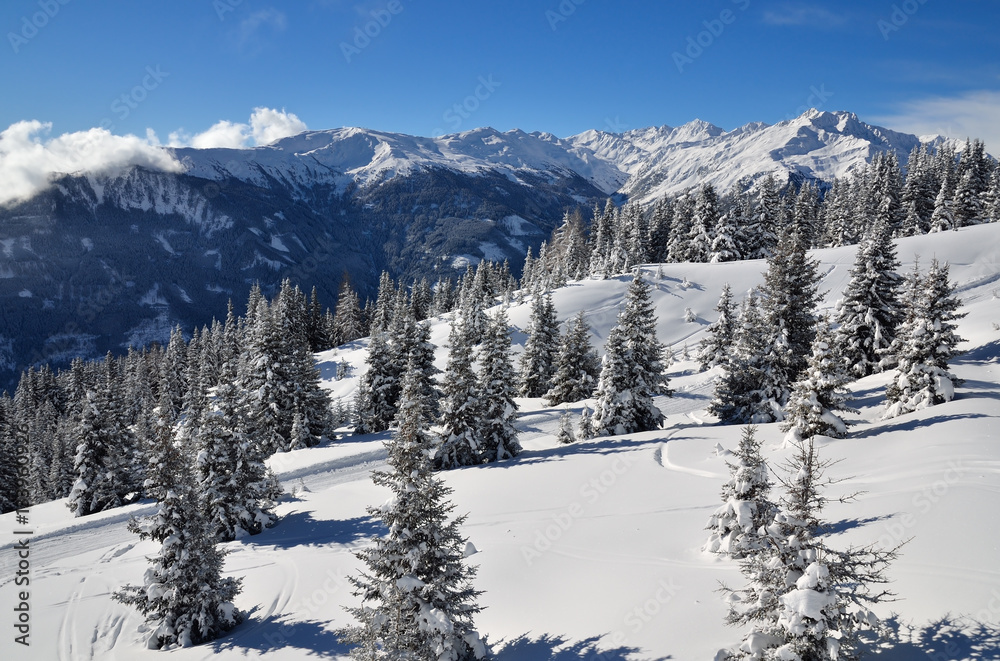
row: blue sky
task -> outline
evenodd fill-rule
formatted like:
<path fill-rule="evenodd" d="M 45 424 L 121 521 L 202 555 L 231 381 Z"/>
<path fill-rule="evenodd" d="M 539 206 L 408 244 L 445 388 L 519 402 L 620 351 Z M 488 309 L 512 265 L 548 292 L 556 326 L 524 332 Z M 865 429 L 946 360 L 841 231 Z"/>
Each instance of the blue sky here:
<path fill-rule="evenodd" d="M 564 137 L 590 128 L 617 130 L 703 119 L 728 129 L 753 121 L 776 122 L 801 113 L 807 106 L 855 112 L 864 120 L 907 131 L 984 137 L 995 154 L 1000 143 L 1000 4 L 994 0 L 883 0 L 824 3 L 746 0 L 612 2 L 608 0 L 481 0 L 466 3 L 419 0 L 312 0 L 284 3 L 262 0 L 162 0 L 158 2 L 58 0 L 5 0 L 0 7 L 0 90 L 0 130 L 24 119 L 51 123 L 49 137 L 104 126 L 114 133 L 144 136 L 150 128 L 162 142 L 188 143 L 213 126 L 250 144 L 305 126 L 314 129 L 356 126 L 424 135 L 483 127 L 548 131 Z M 248 127 L 253 108 L 273 108 L 276 128 L 259 117 Z"/>

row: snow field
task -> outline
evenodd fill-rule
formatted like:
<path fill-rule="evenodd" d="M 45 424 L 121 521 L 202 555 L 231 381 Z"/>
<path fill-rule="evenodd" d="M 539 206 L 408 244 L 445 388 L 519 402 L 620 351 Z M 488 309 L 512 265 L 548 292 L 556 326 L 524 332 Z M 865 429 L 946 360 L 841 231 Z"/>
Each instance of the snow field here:
<path fill-rule="evenodd" d="M 644 269 L 653 282 L 659 337 L 678 351 L 686 340 L 693 357 L 669 367 L 675 397 L 657 399 L 668 417 L 663 430 L 559 445 L 555 440 L 560 414 L 568 407 L 576 422 L 584 402 L 547 409 L 541 400 L 522 399 L 518 423 L 525 452 L 515 460 L 443 473 L 458 514 L 469 513 L 463 532 L 478 550 L 469 560 L 480 567 L 475 585 L 484 591 L 477 627 L 493 641 L 499 661 L 614 659 L 712 659 L 718 649 L 738 643 L 742 632 L 725 626 L 719 583 L 741 584 L 736 565 L 700 551 L 728 469 L 717 448 L 735 448 L 741 429 L 717 426 L 705 412 L 716 372 L 695 373 L 694 353 L 725 282 L 731 283 L 736 298 L 762 279 L 763 261 L 718 264 L 665 264 L 661 281 L 654 265 Z M 1000 596 L 996 512 L 1000 506 L 1000 332 L 999 224 L 900 240 L 898 253 L 905 272 L 917 253 L 926 269 L 932 257 L 949 262 L 969 314 L 958 326 L 968 351 L 952 368 L 965 381 L 955 401 L 888 421 L 879 421 L 886 374 L 851 383 L 858 409 L 848 439 L 820 441 L 820 456 L 842 462 L 830 468 L 829 477 L 848 479 L 830 491 L 826 519 L 836 526 L 831 545 L 908 542 L 888 572 L 900 600 L 879 611 L 923 632 L 883 656 L 891 661 L 929 658 L 999 658 Z M 291 493 L 278 507 L 281 523 L 259 535 L 229 543 L 225 572 L 245 579 L 236 605 L 248 613 L 248 621 L 214 644 L 171 652 L 173 659 L 347 658 L 331 631 L 349 621 L 343 606 L 357 604 L 346 579 L 361 568 L 352 553 L 381 531 L 364 510 L 382 504 L 389 493 L 371 484 L 368 472 L 385 461 L 382 434 L 345 439 L 273 457 L 269 462 Z M 127 516 L 152 510 L 146 503 L 74 520 L 62 500 L 32 508 L 31 649 L 15 645 L 9 630 L 0 638 L 0 659 L 125 660 L 146 658 L 142 617 L 109 598 L 123 583 L 138 583 L 156 546 L 126 531 Z M 595 346 L 603 346 L 629 282 L 623 278 L 573 283 L 553 294 L 560 321 L 586 309 Z M 364 364 L 365 341 L 318 355 L 324 382 L 334 396 L 351 397 Z M 815 251 L 822 263 L 824 308 L 831 309 L 847 282 L 856 247 Z M 0 605 L 13 602 L 13 513 L 0 518 Z M 788 453 L 777 425 L 760 426 L 764 456 L 775 471 Z M 529 305 L 512 307 L 511 322 L 518 330 L 528 325 Z M 440 346 L 447 344 L 447 320 L 436 319 L 431 340 Z M 344 358 L 353 366 L 349 379 L 333 381 L 336 363 Z M 841 504 L 836 497 L 861 491 L 855 503 Z M 686 306 L 701 320 L 684 323 Z M 525 336 L 514 332 L 515 352 Z M 979 630 L 961 616 L 984 622 Z"/>

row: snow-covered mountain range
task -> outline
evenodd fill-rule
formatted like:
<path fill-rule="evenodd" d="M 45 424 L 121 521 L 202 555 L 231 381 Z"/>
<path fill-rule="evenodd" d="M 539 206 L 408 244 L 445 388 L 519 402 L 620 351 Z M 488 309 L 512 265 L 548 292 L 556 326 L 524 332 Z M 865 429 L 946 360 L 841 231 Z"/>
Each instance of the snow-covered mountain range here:
<path fill-rule="evenodd" d="M 0 384 L 8 384 L 26 365 L 62 361 L 73 355 L 94 356 L 166 338 L 171 325 L 180 323 L 186 330 L 224 315 L 228 298 L 241 302 L 254 281 L 271 294 L 284 276 L 294 279 L 306 290 L 316 285 L 324 305 L 333 305 L 340 276 L 347 270 L 362 296 L 371 295 L 383 268 L 398 278 L 457 276 L 470 261 L 508 259 L 517 274 L 527 247 L 538 247 L 570 208 L 600 204 L 609 196 L 646 202 L 709 182 L 722 192 L 773 173 L 779 181 L 832 180 L 884 151 L 895 151 L 902 162 L 920 138 L 865 124 L 852 113 L 812 111 L 771 126 L 757 122 L 729 131 L 697 120 L 676 128 L 662 126 L 617 133 L 590 131 L 569 137 L 482 128 L 432 139 L 356 128 L 306 132 L 260 147 L 245 149 L 172 149 L 181 171 L 165 172 L 137 166 L 113 173 L 81 172 L 56 176 L 49 187 L 30 199 L 0 207 Z"/>
<path fill-rule="evenodd" d="M 755 122 L 728 131 L 698 119 L 678 127 L 659 126 L 618 133 L 590 130 L 564 139 L 545 132 L 526 133 L 518 129 L 502 132 L 485 127 L 433 139 L 357 128 L 307 132 L 255 149 L 179 149 L 174 151 L 190 175 L 210 179 L 234 178 L 264 186 L 273 177 L 292 187 L 308 188 L 318 183 L 337 185 L 342 190 L 352 183 L 364 187 L 423 170 L 441 168 L 472 175 L 496 171 L 516 180 L 519 172 L 533 172 L 556 177 L 581 177 L 606 195 L 619 194 L 645 203 L 665 194 L 675 194 L 707 182 L 721 190 L 774 173 L 780 181 L 810 179 L 828 182 L 869 160 L 878 151 L 893 150 L 904 164 L 910 150 L 921 143 L 918 137 L 863 123 L 854 113 L 811 110 L 796 118 L 771 125 Z"/>

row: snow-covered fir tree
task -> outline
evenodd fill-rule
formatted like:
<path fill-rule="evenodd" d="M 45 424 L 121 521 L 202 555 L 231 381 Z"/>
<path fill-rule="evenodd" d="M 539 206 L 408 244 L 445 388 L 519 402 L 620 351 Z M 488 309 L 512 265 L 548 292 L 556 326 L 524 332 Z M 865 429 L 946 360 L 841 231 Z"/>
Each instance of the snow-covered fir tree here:
<path fill-rule="evenodd" d="M 858 248 L 850 280 L 838 309 L 836 320 L 838 324 L 837 341 L 846 367 L 857 379 L 881 371 L 883 365 L 892 360 L 889 351 L 895 338 L 902 312 L 898 294 L 902 279 L 897 271 L 900 266 L 891 234 L 891 229 L 884 221 L 876 221 L 869 235 Z"/>
<path fill-rule="evenodd" d="M 221 575 L 224 553 L 215 546 L 215 538 L 203 513 L 200 493 L 195 483 L 190 457 L 174 438 L 169 411 L 163 410 L 157 415 L 154 445 L 150 450 L 147 491 L 158 502 L 157 513 L 147 519 L 130 521 L 128 528 L 143 540 L 150 539 L 161 544 L 157 554 L 149 558 L 150 566 L 146 571 L 142 585 L 128 585 L 113 595 L 114 600 L 134 607 L 146 617 L 147 626 L 151 629 L 147 643 L 149 649 L 166 649 L 196 645 L 215 639 L 241 622 L 245 616 L 231 603 L 241 589 L 241 580 Z"/>
<path fill-rule="evenodd" d="M 421 386 L 409 371 L 405 377 L 396 432 L 387 444 L 389 471 L 372 471 L 373 482 L 392 491 L 392 498 L 385 506 L 369 508 L 369 513 L 382 521 L 388 531 L 385 537 L 374 538 L 372 545 L 356 554 L 367 567 L 359 576 L 349 578 L 362 605 L 347 609 L 358 623 L 338 631 L 339 640 L 354 646 L 351 658 L 361 659 L 457 661 L 486 658 L 487 648 L 475 629 L 473 619 L 481 609 L 476 602 L 480 593 L 471 586 L 476 570 L 465 563 L 463 556 L 466 542 L 459 531 L 465 517 L 450 518 L 454 506 L 446 499 L 452 490 L 432 474 L 433 443 L 424 424 Z"/>
<path fill-rule="evenodd" d="M 589 440 L 595 436 L 595 431 L 593 426 L 592 413 L 589 407 L 585 406 L 581 414 L 577 430 L 577 438 L 581 440 Z"/>
<path fill-rule="evenodd" d="M 821 277 L 818 271 L 818 261 L 807 256 L 807 246 L 802 236 L 794 231 L 787 231 L 782 234 L 773 254 L 768 260 L 768 266 L 760 292 L 763 311 L 767 327 L 775 337 L 775 342 L 787 348 L 787 362 L 780 365 L 784 372 L 782 378 L 785 384 L 793 382 L 804 368 L 814 335 L 814 328 L 816 320 L 815 309 L 821 297 L 818 286 Z"/>
<path fill-rule="evenodd" d="M 738 224 L 738 216 L 733 212 L 721 214 L 714 229 L 712 242 L 709 255 L 709 263 L 718 263 L 734 261 L 742 259 L 738 245 L 741 231 Z"/>
<path fill-rule="evenodd" d="M 74 432 L 78 444 L 74 462 L 75 482 L 69 495 L 68 508 L 78 517 L 121 506 L 124 502 L 115 476 L 114 453 L 116 439 L 105 415 L 108 405 L 104 397 L 97 393 L 88 392 L 81 406 L 79 421 Z"/>
<path fill-rule="evenodd" d="M 483 402 L 481 398 L 480 385 L 473 368 L 473 343 L 466 326 L 464 317 L 458 313 L 452 322 L 449 340 L 449 357 L 442 379 L 442 397 L 440 403 L 440 433 L 434 457 L 434 466 L 438 469 L 450 469 L 480 463 L 483 446 Z"/>
<path fill-rule="evenodd" d="M 812 352 L 805 370 L 793 387 L 785 411 L 785 420 L 780 429 L 788 433 L 787 440 L 798 441 L 820 435 L 836 438 L 844 437 L 847 431 L 846 424 L 837 413 L 843 411 L 854 411 L 847 405 L 852 396 L 845 386 L 852 380 L 847 371 L 834 335 L 827 320 L 822 320 L 819 325 L 817 333 L 812 345 Z"/>
<path fill-rule="evenodd" d="M 234 540 L 246 534 L 257 534 L 274 522 L 272 497 L 280 490 L 275 477 L 270 474 L 264 463 L 266 454 L 247 429 L 247 418 L 232 378 L 234 369 L 227 364 L 214 398 L 202 412 L 195 446 L 196 452 L 195 469 L 208 529 L 215 539 L 222 541 Z"/>
<path fill-rule="evenodd" d="M 481 445 L 478 459 L 484 463 L 499 461 L 517 456 L 522 449 L 518 441 L 518 432 L 514 425 L 518 406 L 514 400 L 515 394 L 514 370 L 510 358 L 511 344 L 509 322 L 505 310 L 501 307 L 490 320 L 483 343 L 480 348 L 480 393 L 482 405 L 481 416 Z"/>
<path fill-rule="evenodd" d="M 543 295 L 536 295 L 532 303 L 530 320 L 526 330 L 527 338 L 520 363 L 520 394 L 525 397 L 542 397 L 552 387 L 552 378 L 556 370 L 556 361 L 559 350 L 559 333 L 555 309 L 550 292 Z"/>
<path fill-rule="evenodd" d="M 949 362 L 961 352 L 956 347 L 963 339 L 958 336 L 955 322 L 966 315 L 958 312 L 961 302 L 954 292 L 954 287 L 949 281 L 949 266 L 940 264 L 935 258 L 927 275 L 913 283 L 919 288 L 908 296 L 911 307 L 900 334 L 897 366 L 887 387 L 885 419 L 953 400 L 955 387 L 962 381 L 948 371 Z"/>
<path fill-rule="evenodd" d="M 735 650 L 729 650 L 725 658 L 745 660 L 854 661 L 860 658 L 860 630 L 873 629 L 877 637 L 887 634 L 887 629 L 869 609 L 872 605 L 891 600 L 894 595 L 886 589 L 888 565 L 898 556 L 898 547 L 886 550 L 873 545 L 836 550 L 827 544 L 820 513 L 826 501 L 824 490 L 833 482 L 824 478 L 824 470 L 830 463 L 818 459 L 812 439 L 797 444 L 795 453 L 786 466 L 788 477 L 783 480 L 784 492 L 772 524 L 766 528 L 766 541 L 757 552 L 746 554 L 740 562 L 740 570 L 747 582 L 743 588 L 736 590 L 723 586 L 729 605 L 727 624 L 747 627 L 742 644 Z"/>
<path fill-rule="evenodd" d="M 715 309 L 719 316 L 716 321 L 708 326 L 706 336 L 701 342 L 698 356 L 699 366 L 702 371 L 708 370 L 715 366 L 725 364 L 733 347 L 734 341 L 736 318 L 736 306 L 732 298 L 731 286 L 727 282 L 723 288 L 719 301 Z"/>
<path fill-rule="evenodd" d="M 719 221 L 718 198 L 713 186 L 705 183 L 698 191 L 695 199 L 691 225 L 688 235 L 687 260 L 694 262 L 707 262 L 711 260 L 714 239 L 713 232 Z"/>
<path fill-rule="evenodd" d="M 650 296 L 650 286 L 638 270 L 625 297 L 624 307 L 608 337 L 596 394 L 596 401 L 593 424 L 597 435 L 617 435 L 657 429 L 662 424 L 663 414 L 652 401 L 655 395 L 673 395 L 661 363 L 662 345 L 656 337 L 656 320 Z"/>
<path fill-rule="evenodd" d="M 787 345 L 768 323 L 763 315 L 756 290 L 751 290 L 745 298 L 736 321 L 733 346 L 728 358 L 722 365 L 724 374 L 717 382 L 709 411 L 725 424 L 766 423 L 783 419 L 783 407 L 789 395 L 789 385 L 786 375 L 786 367 L 789 362 Z"/>
<path fill-rule="evenodd" d="M 359 397 L 357 412 L 358 422 L 355 433 L 362 434 L 381 432 L 389 428 L 395 416 L 399 392 L 399 378 L 397 357 L 389 343 L 388 331 L 373 333 L 370 339 L 366 361 L 369 368 L 361 378 L 365 396 L 363 400 Z"/>
<path fill-rule="evenodd" d="M 557 441 L 562 444 L 569 444 L 576 441 L 576 436 L 574 432 L 571 415 L 571 414 L 567 408 L 560 417 L 559 426 L 559 430 L 557 434 Z"/>
<path fill-rule="evenodd" d="M 743 431 L 738 447 L 732 454 L 732 460 L 727 460 L 730 478 L 723 486 L 721 494 L 723 504 L 712 514 L 706 528 L 711 534 L 703 549 L 737 559 L 759 552 L 769 544 L 765 530 L 773 521 L 777 507 L 769 498 L 772 483 L 769 476 L 769 469 L 760 452 L 761 442 L 756 435 L 756 426 L 746 426 Z"/>
<path fill-rule="evenodd" d="M 332 331 L 334 345 L 338 346 L 364 336 L 366 331 L 359 298 L 351 285 L 349 278 L 345 272 L 339 289 Z"/>
<path fill-rule="evenodd" d="M 585 319 L 585 314 L 582 310 L 570 321 L 563 337 L 556 364 L 555 374 L 552 380 L 552 387 L 545 395 L 548 406 L 555 406 L 563 403 L 574 402 L 590 397 L 594 392 L 600 372 L 600 360 L 596 351 L 592 346 L 589 337 L 591 330 Z"/>

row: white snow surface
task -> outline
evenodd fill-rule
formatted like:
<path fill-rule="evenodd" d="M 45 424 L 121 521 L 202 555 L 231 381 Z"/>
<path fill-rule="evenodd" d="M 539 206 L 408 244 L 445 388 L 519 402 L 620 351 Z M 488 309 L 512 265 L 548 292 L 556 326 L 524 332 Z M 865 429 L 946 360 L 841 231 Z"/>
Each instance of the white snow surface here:
<path fill-rule="evenodd" d="M 462 530 L 477 551 L 467 560 L 480 568 L 474 585 L 483 592 L 477 627 L 491 642 L 498 661 L 712 659 L 721 648 L 738 646 L 746 632 L 725 626 L 719 580 L 736 587 L 742 582 L 735 564 L 702 551 L 708 518 L 720 505 L 719 490 L 727 474 L 723 449 L 736 448 L 742 428 L 715 425 L 705 410 L 717 372 L 696 373 L 694 361 L 679 361 L 669 367 L 674 397 L 656 399 L 668 418 L 662 430 L 560 445 L 555 437 L 564 407 L 546 408 L 541 400 L 521 399 L 518 423 L 525 452 L 515 460 L 443 473 L 458 513 L 469 513 Z M 848 478 L 831 490 L 825 517 L 838 525 L 831 545 L 909 542 L 889 572 L 900 600 L 875 610 L 923 633 L 908 637 L 884 657 L 891 661 L 930 658 L 958 658 L 999 658 L 1000 578 L 996 513 L 1000 508 L 1000 330 L 1000 307 L 995 297 L 1000 225 L 988 225 L 899 241 L 904 271 L 915 254 L 949 261 L 969 315 L 958 324 L 967 353 L 954 362 L 953 371 L 964 380 L 953 401 L 883 422 L 885 374 L 851 383 L 859 413 L 847 416 L 851 432 L 845 440 L 819 439 L 821 456 L 841 462 L 830 469 L 831 477 Z M 369 471 L 385 464 L 384 435 L 354 436 L 274 457 L 269 461 L 290 493 L 277 507 L 281 520 L 273 529 L 227 544 L 226 574 L 244 577 L 244 591 L 234 600 L 248 620 L 215 643 L 168 653 L 173 660 L 347 658 L 333 631 L 351 621 L 343 606 L 358 605 L 346 578 L 362 569 L 353 553 L 382 531 L 365 511 L 386 501 L 388 492 L 371 484 Z M 154 511 L 149 502 L 74 520 L 63 500 L 30 508 L 28 524 L 18 525 L 13 513 L 0 516 L 0 602 L 8 620 L 0 640 L 0 659 L 125 660 L 150 658 L 141 615 L 109 598 L 124 583 L 140 583 L 155 546 L 126 531 L 128 517 Z M 762 261 L 716 264 L 665 264 L 661 281 L 654 265 L 643 269 L 653 282 L 659 339 L 676 347 L 696 344 L 708 322 L 683 323 L 682 309 L 712 310 L 726 281 L 739 293 L 761 280 Z M 598 347 L 604 343 L 627 288 L 629 277 L 571 283 L 553 295 L 561 322 L 585 309 Z M 15 601 L 13 531 L 30 529 L 31 585 L 30 590 L 31 648 L 15 645 L 10 625 Z M 317 355 L 323 380 L 334 396 L 350 397 L 364 368 L 365 340 Z M 826 310 L 843 294 L 855 247 L 815 251 L 822 264 Z M 762 425 L 763 453 L 774 469 L 789 454 L 777 425 Z M 530 307 L 524 303 L 510 309 L 516 351 L 522 349 Z M 447 344 L 447 318 L 432 319 L 432 342 Z M 348 379 L 332 380 L 340 360 L 353 365 Z M 837 495 L 861 491 L 855 503 L 839 504 Z M 816 604 L 796 597 L 794 607 L 804 613 Z M 965 618 L 978 618 L 985 628 L 978 634 Z M 577 417 L 585 402 L 567 407 Z"/>

